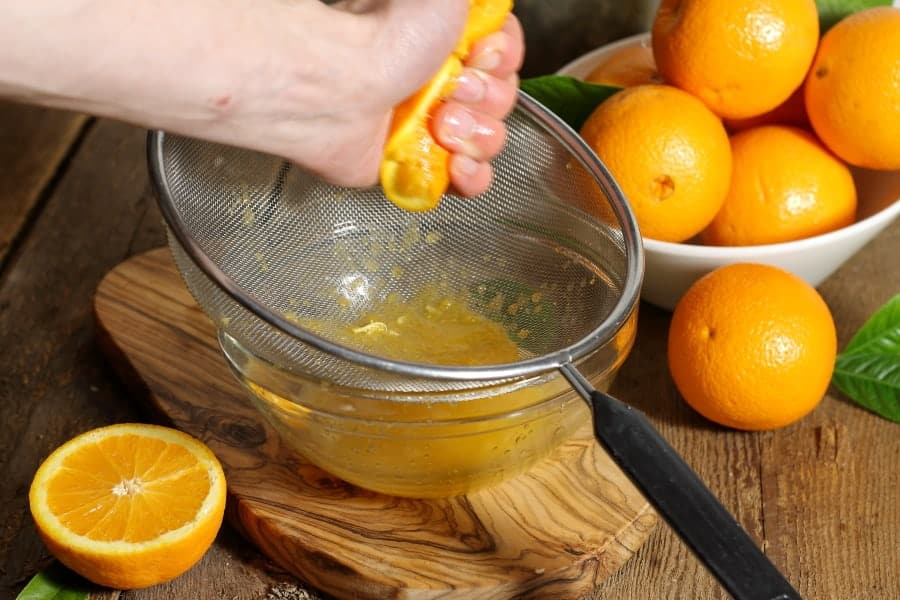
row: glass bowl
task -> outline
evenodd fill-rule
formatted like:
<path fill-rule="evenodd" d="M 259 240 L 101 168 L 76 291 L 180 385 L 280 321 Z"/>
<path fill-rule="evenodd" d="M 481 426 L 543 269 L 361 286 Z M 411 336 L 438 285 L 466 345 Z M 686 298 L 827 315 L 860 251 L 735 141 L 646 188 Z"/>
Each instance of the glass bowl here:
<path fill-rule="evenodd" d="M 390 495 L 423 498 L 460 495 L 499 483 L 526 471 L 567 441 L 575 438 L 592 439 L 588 407 L 563 378 L 555 372 L 451 393 L 430 392 L 427 385 L 417 390 L 412 380 L 403 393 L 343 386 L 279 368 L 251 352 L 221 328 L 218 339 L 228 363 L 255 406 L 288 445 L 318 467 L 354 485 Z M 633 311 L 617 335 L 579 363 L 579 368 L 599 390 L 607 390 L 633 343 L 637 313 Z"/>
<path fill-rule="evenodd" d="M 149 165 L 177 267 L 198 303 L 215 324 L 224 356 L 253 403 L 288 444 L 317 466 L 350 483 L 378 492 L 407 497 L 443 497 L 467 493 L 523 473 L 570 438 L 591 436 L 589 411 L 559 368 L 573 366 L 598 389 L 606 390 L 633 343 L 643 260 L 635 219 L 610 174 L 575 133 L 535 100 L 523 94 L 507 122 L 507 143 L 496 161 L 492 187 L 478 199 L 446 198 L 430 212 L 410 213 L 387 202 L 380 188 L 341 189 L 279 158 L 156 132 L 148 140 Z M 464 299 L 470 312 L 451 322 L 408 320 L 417 349 L 447 350 L 432 340 L 454 338 L 453 324 L 467 330 L 461 358 L 447 361 L 412 354 L 392 360 L 380 349 L 342 340 L 339 334 L 400 322 L 408 313 L 386 317 L 378 312 L 393 296 L 405 304 L 435 285 L 443 295 L 432 308 Z M 497 355 L 481 328 L 496 330 L 510 347 Z"/>

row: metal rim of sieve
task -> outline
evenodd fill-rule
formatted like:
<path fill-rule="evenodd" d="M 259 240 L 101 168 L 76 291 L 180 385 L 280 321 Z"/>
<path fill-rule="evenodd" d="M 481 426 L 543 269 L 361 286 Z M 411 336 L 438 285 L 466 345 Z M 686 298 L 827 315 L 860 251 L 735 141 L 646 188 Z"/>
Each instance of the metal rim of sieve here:
<path fill-rule="evenodd" d="M 481 366 L 446 366 L 389 359 L 335 343 L 299 326 L 275 311 L 270 310 L 250 293 L 240 286 L 213 261 L 190 235 L 172 196 L 164 159 L 165 131 L 151 131 L 148 136 L 147 147 L 150 177 L 162 215 L 172 234 L 197 267 L 219 288 L 255 316 L 281 332 L 334 356 L 387 372 L 408 376 L 442 380 L 468 381 L 518 378 L 555 370 L 578 361 L 612 338 L 626 322 L 638 300 L 644 271 L 644 258 L 641 239 L 635 217 L 620 188 L 598 156 L 568 124 L 526 93 L 519 90 L 516 110 L 526 113 L 530 119 L 558 141 L 579 161 L 608 197 L 610 205 L 620 226 L 627 259 L 624 283 L 620 295 L 608 317 L 596 328 L 575 343 L 552 352 L 508 364 Z"/>

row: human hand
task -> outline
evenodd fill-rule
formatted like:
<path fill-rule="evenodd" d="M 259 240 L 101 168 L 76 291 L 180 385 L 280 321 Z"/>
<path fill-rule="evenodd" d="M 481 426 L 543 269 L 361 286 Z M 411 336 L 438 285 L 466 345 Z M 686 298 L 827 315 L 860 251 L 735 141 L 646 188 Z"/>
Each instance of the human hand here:
<path fill-rule="evenodd" d="M 285 157 L 337 184 L 357 186 L 375 184 L 393 108 L 427 82 L 455 48 L 464 26 L 468 0 L 346 0 L 331 7 L 317 0 L 228 0 L 162 0 L 98 4 L 89 0 L 69 0 L 67 11 L 45 12 L 39 3 L 12 4 L 0 22 L 0 96 L 122 120 L 146 127 L 247 148 Z M 491 178 L 489 160 L 499 152 L 506 138 L 502 119 L 514 106 L 524 43 L 518 21 L 511 16 L 501 31 L 475 43 L 455 93 L 433 116 L 433 136 L 451 152 L 451 184 L 464 196 L 486 190 Z M 31 35 L 37 27 L 48 35 Z"/>
<path fill-rule="evenodd" d="M 393 107 L 427 82 L 456 45 L 464 24 L 465 2 L 394 1 L 340 3 L 336 6 L 352 13 L 371 28 L 373 42 L 364 47 L 364 55 L 349 56 L 363 65 L 363 70 L 352 69 L 350 77 L 329 82 L 338 95 L 330 98 L 330 118 L 300 124 L 307 130 L 303 142 L 284 148 L 283 154 L 336 183 L 347 185 L 369 185 L 375 183 Z M 490 161 L 503 147 L 506 133 L 503 119 L 515 105 L 524 47 L 521 27 L 515 16 L 510 16 L 501 30 L 478 41 L 472 47 L 453 95 L 438 108 L 432 119 L 432 133 L 438 142 L 451 152 L 450 173 L 452 186 L 463 195 L 475 195 L 487 189 L 491 179 Z M 318 148 L 311 147 L 311 140 L 317 140 Z"/>
<path fill-rule="evenodd" d="M 464 64 L 464 70 L 450 99 L 437 110 L 433 118 L 433 134 L 437 142 L 452 152 L 450 163 L 451 183 L 462 195 L 471 196 L 481 193 L 489 187 L 492 175 L 489 161 L 501 151 L 505 142 L 506 132 L 503 120 L 515 106 L 519 81 L 518 72 L 521 67 L 524 53 L 523 31 L 515 15 L 510 15 L 501 30 L 478 41 L 471 50 Z"/>

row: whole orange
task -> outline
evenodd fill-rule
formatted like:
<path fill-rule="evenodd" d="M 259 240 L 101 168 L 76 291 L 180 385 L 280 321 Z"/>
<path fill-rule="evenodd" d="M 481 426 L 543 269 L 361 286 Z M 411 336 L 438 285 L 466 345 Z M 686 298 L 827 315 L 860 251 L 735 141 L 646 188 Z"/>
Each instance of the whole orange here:
<path fill-rule="evenodd" d="M 854 165 L 875 169 L 900 169 L 900 7 L 878 7 L 858 12 L 840 21 L 823 36 L 805 85 L 806 106 L 813 128 L 825 144 L 840 157 Z"/>
<path fill-rule="evenodd" d="M 792 241 L 832 231 L 851 224 L 855 219 L 857 199 L 853 178 L 847 166 L 822 145 L 814 135 L 802 129 L 780 125 L 769 125 L 742 131 L 732 136 L 731 143 L 733 165 L 730 187 L 723 206 L 701 236 L 703 242 L 712 245 L 744 246 Z"/>
<path fill-rule="evenodd" d="M 586 82 L 624 87 L 630 87 L 645 84 L 664 83 L 656 68 L 651 47 L 646 43 L 626 46 L 611 54 L 597 65 L 585 78 Z"/>
<path fill-rule="evenodd" d="M 662 0 L 652 26 L 652 46 L 658 70 L 666 81 L 698 96 L 719 116 L 738 119 L 752 117 L 771 110 L 786 100 L 804 80 L 815 53 L 819 34 L 818 15 L 815 0 Z"/>
<path fill-rule="evenodd" d="M 675 384 L 687 403 L 708 419 L 729 427 L 748 430 L 774 429 L 793 423 L 812 411 L 821 401 L 830 381 L 836 356 L 837 343 L 834 322 L 827 305 L 814 288 L 793 274 L 775 267 L 757 264 L 733 264 L 719 268 L 696 281 L 677 304 L 671 322 L 668 337 L 668 364 Z"/>
<path fill-rule="evenodd" d="M 611 96 L 596 108 L 582 126 L 581 135 L 608 167 L 622 189 L 634 212 L 643 236 L 664 241 L 679 242 L 690 238 L 703 230 L 720 208 L 727 192 L 731 170 L 731 154 L 727 134 L 720 120 L 698 98 L 669 85 L 643 85 L 625 89 Z"/>

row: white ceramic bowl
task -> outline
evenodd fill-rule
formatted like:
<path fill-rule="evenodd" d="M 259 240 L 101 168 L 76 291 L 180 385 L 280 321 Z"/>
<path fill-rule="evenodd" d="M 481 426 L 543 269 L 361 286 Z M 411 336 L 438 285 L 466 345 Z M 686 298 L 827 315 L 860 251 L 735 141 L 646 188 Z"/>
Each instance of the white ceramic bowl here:
<path fill-rule="evenodd" d="M 794 273 L 816 287 L 863 246 L 888 226 L 900 213 L 900 171 L 874 171 L 853 169 L 858 193 L 857 221 L 851 225 L 836 231 L 793 242 L 741 247 L 717 247 L 688 243 L 673 243 L 644 238 L 646 266 L 642 295 L 643 300 L 671 311 L 686 290 L 701 276 L 723 265 L 741 262 L 763 263 L 781 267 Z M 643 33 L 614 42 L 596 49 L 567 64 L 557 73 L 582 79 L 609 54 L 625 46 L 649 44 L 649 34 Z"/>

